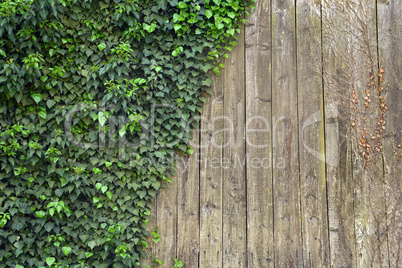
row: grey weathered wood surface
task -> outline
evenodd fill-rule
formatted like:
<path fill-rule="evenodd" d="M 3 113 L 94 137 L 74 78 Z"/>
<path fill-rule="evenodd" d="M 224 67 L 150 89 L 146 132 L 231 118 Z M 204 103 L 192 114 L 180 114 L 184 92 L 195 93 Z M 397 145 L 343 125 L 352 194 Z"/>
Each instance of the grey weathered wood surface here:
<path fill-rule="evenodd" d="M 342 10 L 339 0 L 259 0 L 254 11 L 243 28 L 236 47 L 223 62 L 226 66 L 221 75 L 213 77 L 214 93 L 208 99 L 201 114 L 201 126 L 195 133 L 193 142 L 194 154 L 181 160 L 173 183 L 158 192 L 157 199 L 151 214 L 149 231 L 158 225 L 162 240 L 155 246 L 150 240 L 151 247 L 148 251 L 164 261 L 162 267 L 172 267 L 174 256 L 183 261 L 186 267 L 214 268 L 251 267 L 402 267 L 401 170 L 401 149 L 397 146 L 402 143 L 401 51 L 402 3 L 398 0 L 354 0 L 350 2 L 360 2 L 368 8 L 367 36 L 351 38 L 356 28 L 350 27 L 348 19 L 335 15 Z M 365 37 L 373 48 L 374 72 L 381 66 L 385 69 L 385 80 L 390 86 L 383 94 L 389 104 L 386 129 L 383 135 L 384 157 L 378 161 L 378 177 L 364 170 L 355 133 L 350 125 L 350 93 L 353 82 L 360 88 L 359 97 L 364 97 L 363 83 L 368 82 L 369 61 L 355 55 L 366 55 L 361 50 L 351 54 L 351 45 L 364 46 Z M 337 7 L 336 12 L 325 13 L 327 6 Z M 360 82 L 356 82 L 356 77 L 362 77 Z"/>
<path fill-rule="evenodd" d="M 332 267 L 356 267 L 356 261 L 355 242 L 354 235 L 354 184 L 352 174 L 351 144 L 349 132 L 349 127 L 345 119 L 347 116 L 343 109 L 339 110 L 339 105 L 346 100 L 339 99 L 339 95 L 334 94 L 338 87 L 347 89 L 349 86 L 346 81 L 348 80 L 348 73 L 345 69 L 344 59 L 337 56 L 342 53 L 342 55 L 346 54 L 347 48 L 347 36 L 342 34 L 338 35 L 335 33 L 340 29 L 344 29 L 344 18 L 336 17 L 332 19 L 330 10 L 336 7 L 336 2 L 323 0 L 322 16 L 322 36 L 323 58 L 325 111 L 325 136 L 327 184 L 328 227 L 330 246 L 330 259 Z M 338 74 L 342 75 L 340 81 L 333 81 L 332 76 Z"/>
<path fill-rule="evenodd" d="M 245 115 L 244 111 L 245 103 L 244 51 L 244 27 L 242 27 L 242 33 L 239 37 L 237 46 L 233 49 L 231 57 L 225 60 L 226 67 L 222 74 L 224 83 L 223 107 L 225 116 L 224 125 L 224 143 L 222 164 L 223 170 L 223 209 L 222 213 L 223 225 L 223 267 L 244 267 L 247 263 L 247 249 L 246 245 L 247 239 L 247 226 L 245 168 L 244 162 L 245 156 L 245 139 L 244 135 Z"/>
<path fill-rule="evenodd" d="M 321 55 L 321 32 L 320 7 L 308 0 L 299 0 L 297 4 L 297 22 L 296 26 L 297 34 L 297 81 L 298 103 L 299 145 L 299 157 L 301 190 L 301 208 L 303 251 L 303 267 L 325 267 L 329 265 L 329 251 L 327 209 L 327 193 L 326 189 L 325 154 L 324 110 L 322 70 L 316 67 L 321 66 L 322 58 L 316 55 Z"/>
<path fill-rule="evenodd" d="M 177 193 L 178 198 L 177 237 L 177 255 L 183 256 L 182 261 L 190 267 L 194 267 L 198 266 L 199 258 L 200 221 L 199 220 L 199 179 L 193 179 L 199 177 L 199 167 L 196 157 L 183 157 L 181 163 L 176 179 L 178 182 L 178 189 Z M 192 142 L 193 144 L 194 154 L 199 154 L 199 132 L 195 131 Z"/>
<path fill-rule="evenodd" d="M 213 77 L 214 87 L 214 92 L 205 105 L 202 115 L 200 137 L 200 154 L 199 156 L 200 170 L 200 258 L 199 267 L 213 267 L 222 268 L 223 246 L 222 208 L 223 170 L 221 165 L 210 167 L 212 161 L 222 159 L 223 151 L 222 147 L 223 143 L 223 133 L 214 131 L 223 129 L 223 92 L 224 92 L 222 75 L 221 77 Z"/>
<path fill-rule="evenodd" d="M 300 205 L 300 173 L 298 160 L 299 156 L 298 105 L 297 80 L 296 31 L 295 18 L 296 14 L 295 1 L 289 0 L 282 1 L 274 0 L 272 4 L 272 94 L 273 138 L 273 189 L 274 211 L 274 221 L 275 267 L 299 267 L 303 265 L 302 254 L 301 216 Z"/>
<path fill-rule="evenodd" d="M 402 8 L 402 2 L 397 0 L 391 0 L 389 1 L 378 1 L 377 5 L 378 13 L 378 36 L 379 58 L 379 65 L 385 69 L 385 83 L 389 85 L 389 90 L 387 94 L 387 100 L 390 108 L 387 117 L 387 127 L 384 136 L 384 150 L 385 154 L 384 161 L 384 167 L 386 186 L 387 227 L 389 228 L 388 238 L 389 258 L 389 266 L 394 268 L 402 266 L 402 211 L 401 207 L 402 197 L 401 188 L 402 166 L 400 161 L 397 161 L 397 152 L 401 159 L 401 148 L 397 149 L 398 145 L 402 144 L 402 132 L 401 134 L 402 118 L 401 114 L 402 108 L 402 65 L 401 61 L 402 53 L 402 47 L 400 44 L 402 37 L 402 18 L 401 14 Z"/>
<path fill-rule="evenodd" d="M 272 159 L 271 127 L 272 123 L 271 114 L 272 97 L 271 92 L 271 57 L 272 53 L 271 42 L 271 5 L 269 0 L 262 0 L 257 3 L 256 9 L 246 23 L 245 38 L 246 108 L 246 141 L 247 167 L 246 171 L 247 187 L 247 249 L 248 267 L 274 267 L 273 212 L 272 171 L 271 165 Z"/>

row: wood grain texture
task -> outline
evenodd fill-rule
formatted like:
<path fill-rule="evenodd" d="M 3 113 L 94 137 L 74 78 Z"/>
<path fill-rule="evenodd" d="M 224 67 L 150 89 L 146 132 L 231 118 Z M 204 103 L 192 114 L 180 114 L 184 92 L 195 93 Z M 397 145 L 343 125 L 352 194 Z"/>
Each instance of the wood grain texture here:
<path fill-rule="evenodd" d="M 273 146 L 273 175 L 274 221 L 275 267 L 299 267 L 303 266 L 302 255 L 302 245 L 300 199 L 299 157 L 298 138 L 297 94 L 296 75 L 296 42 L 295 19 L 295 2 L 290 0 L 273 0 L 272 5 L 272 40 L 273 44 L 272 69 L 272 82 Z"/>
<path fill-rule="evenodd" d="M 356 263 L 354 217 L 354 184 L 352 174 L 352 158 L 351 160 L 352 146 L 350 141 L 349 124 L 349 115 L 342 107 L 342 103 L 347 102 L 349 96 L 348 71 L 345 62 L 345 54 L 347 54 L 348 39 L 347 35 L 339 30 L 345 27 L 343 23 L 347 23 L 343 17 L 338 16 L 338 13 L 342 11 L 342 7 L 338 5 L 336 1 L 322 0 L 322 42 L 323 58 L 325 121 L 325 138 L 328 206 L 328 217 L 330 248 L 330 262 L 331 267 L 355 267 Z"/>
<path fill-rule="evenodd" d="M 199 267 L 213 267 L 222 268 L 223 262 L 222 206 L 222 197 L 223 174 L 222 165 L 219 164 L 222 159 L 223 153 L 223 107 L 223 76 L 217 77 L 213 76 L 214 90 L 213 95 L 209 97 L 203 109 L 202 116 L 200 138 L 200 154 L 199 156 L 200 166 L 200 258 Z"/>
<path fill-rule="evenodd" d="M 155 243 L 152 241 L 153 237 L 151 234 L 146 241 L 150 247 L 145 250 L 147 257 L 148 258 L 142 258 L 141 263 L 145 266 L 151 266 L 152 264 L 152 255 L 155 255 L 156 251 L 155 247 Z M 157 206 L 157 203 L 156 196 L 151 210 L 150 218 L 148 223 L 147 230 L 150 234 L 153 230 L 157 225 L 157 214 L 156 210 Z"/>
<path fill-rule="evenodd" d="M 177 210 L 178 206 L 177 202 L 178 182 L 177 178 L 174 178 L 172 183 L 168 184 L 168 188 L 164 188 L 159 190 L 157 196 L 157 206 L 156 210 L 157 214 L 157 221 L 158 231 L 160 235 L 160 239 L 159 243 L 155 247 L 155 254 L 157 258 L 163 261 L 163 265 L 161 267 L 165 268 L 166 267 L 168 268 L 174 265 L 174 257 L 176 257 L 177 233 Z"/>
<path fill-rule="evenodd" d="M 296 7 L 297 25 L 297 74 L 298 96 L 299 135 L 300 157 L 301 199 L 303 243 L 303 261 L 304 267 L 329 267 L 329 243 L 328 230 L 325 161 L 325 146 L 323 93 L 321 65 L 321 11 L 319 5 L 310 0 L 299 0 Z"/>
<path fill-rule="evenodd" d="M 193 148 L 195 157 L 187 156 L 182 158 L 180 162 L 181 164 L 177 174 L 176 179 L 178 182 L 178 195 L 177 238 L 177 257 L 188 267 L 198 267 L 199 259 L 199 226 L 200 222 L 199 215 L 199 165 L 198 160 L 199 148 L 199 131 L 195 129 L 192 142 L 190 144 Z"/>
<path fill-rule="evenodd" d="M 386 240 L 386 225 L 384 185 L 382 175 L 382 155 L 376 155 L 376 151 L 367 151 L 361 142 L 361 137 L 370 138 L 374 133 L 377 126 L 378 105 L 376 100 L 377 86 L 369 87 L 370 73 L 378 74 L 376 14 L 376 0 L 353 0 L 350 5 L 350 10 L 346 9 L 351 18 L 348 35 L 348 63 L 350 67 L 350 82 L 351 88 L 356 90 L 359 103 L 351 106 L 351 120 L 359 125 L 351 130 L 353 148 L 352 159 L 354 186 L 355 184 L 354 205 L 357 267 L 383 267 L 388 264 L 388 252 Z M 364 159 L 364 153 L 369 153 L 370 160 Z M 366 105 L 364 98 L 368 98 L 373 101 Z M 374 148 L 374 139 L 367 142 Z"/>
<path fill-rule="evenodd" d="M 401 210 L 402 194 L 401 188 L 402 166 L 401 159 L 402 149 L 397 146 L 402 143 L 402 134 L 401 132 L 402 120 L 401 112 L 402 108 L 401 78 L 402 79 L 401 65 L 402 49 L 400 43 L 402 39 L 402 20 L 400 15 L 402 11 L 402 2 L 397 0 L 383 1 L 377 1 L 378 31 L 379 65 L 385 69 L 385 85 L 389 84 L 389 88 L 385 94 L 389 108 L 386 119 L 386 128 L 383 136 L 384 156 L 384 167 L 386 186 L 386 197 L 387 217 L 389 260 L 389 266 L 394 268 L 402 266 L 402 214 Z"/>
<path fill-rule="evenodd" d="M 186 172 L 178 174 L 169 188 L 159 191 L 151 216 L 150 227 L 159 226 L 161 240 L 155 248 L 148 250 L 164 261 L 163 267 L 171 267 L 176 254 L 189 267 L 382 267 L 398 267 L 402 266 L 401 169 L 401 103 L 401 18 L 402 4 L 397 0 L 259 0 L 240 36 L 237 46 L 232 52 L 220 77 L 213 77 L 215 91 L 204 106 L 200 130 L 193 141 L 194 155 L 180 160 Z M 385 79 L 390 88 L 383 91 L 388 105 L 386 129 L 383 134 L 384 158 L 380 157 L 376 164 L 379 172 L 364 171 L 356 132 L 351 126 L 351 118 L 356 117 L 351 102 L 351 90 L 356 87 L 361 109 L 370 71 L 377 72 L 377 63 L 385 69 Z M 375 126 L 375 113 L 370 113 L 369 133 Z M 364 27 L 359 27 L 356 14 L 361 14 Z M 345 2 L 355 6 L 345 14 Z M 356 35 L 358 30 L 363 30 L 364 35 Z M 365 48 L 366 44 L 371 47 L 369 54 Z"/>
<path fill-rule="evenodd" d="M 245 105 L 245 89 L 244 66 L 244 25 L 236 45 L 229 58 L 225 62 L 226 67 L 222 74 L 224 81 L 223 105 L 225 118 L 224 123 L 224 143 L 222 164 L 223 170 L 223 267 L 231 268 L 247 266 L 247 223 L 246 200 L 245 161 L 245 113 L 244 109 Z"/>
<path fill-rule="evenodd" d="M 271 45 L 271 4 L 269 0 L 259 0 L 252 16 L 248 18 L 245 30 L 246 90 L 246 123 L 247 185 L 247 239 L 248 267 L 274 267 L 273 217 L 272 182 L 272 150 L 271 120 L 272 116 L 271 109 L 271 58 L 272 54 Z"/>

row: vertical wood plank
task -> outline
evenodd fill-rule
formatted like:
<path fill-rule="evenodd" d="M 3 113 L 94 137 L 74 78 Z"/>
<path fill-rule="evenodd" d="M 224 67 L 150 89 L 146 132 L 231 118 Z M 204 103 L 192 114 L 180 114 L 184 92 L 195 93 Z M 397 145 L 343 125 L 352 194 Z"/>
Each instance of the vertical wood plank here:
<path fill-rule="evenodd" d="M 348 47 L 348 62 L 349 66 L 351 91 L 356 90 L 359 103 L 351 106 L 351 126 L 355 122 L 358 127 L 351 128 L 353 149 L 352 158 L 354 184 L 355 184 L 354 206 L 357 267 L 383 267 L 388 264 L 388 252 L 386 238 L 385 196 L 384 192 L 382 158 L 376 151 L 374 142 L 371 138 L 377 126 L 378 102 L 376 98 L 378 93 L 377 86 L 369 87 L 370 77 L 371 72 L 375 74 L 378 72 L 376 16 L 376 0 L 355 0 L 345 4 L 346 17 L 351 17 L 348 35 L 349 42 Z M 371 144 L 373 150 L 368 150 L 361 142 L 361 137 L 369 139 L 366 144 Z M 364 159 L 364 153 L 369 154 L 370 160 Z M 364 101 L 364 97 L 373 101 L 368 104 Z"/>
<path fill-rule="evenodd" d="M 178 182 L 177 178 L 174 178 L 172 183 L 168 184 L 168 188 L 163 188 L 158 191 L 157 198 L 157 221 L 158 231 L 160 235 L 160 239 L 159 243 L 155 246 L 156 250 L 156 257 L 164 262 L 163 263 L 162 268 L 174 266 L 174 260 L 173 258 L 177 256 L 176 253 L 177 221 L 177 200 Z"/>
<path fill-rule="evenodd" d="M 261 0 L 256 3 L 256 8 L 248 19 L 245 30 L 246 62 L 246 130 L 247 184 L 247 239 L 248 267 L 274 267 L 273 214 L 272 185 L 271 124 L 271 12 L 271 2 L 267 0 Z"/>
<path fill-rule="evenodd" d="M 342 9 L 334 0 L 322 0 L 322 34 L 324 85 L 326 160 L 328 207 L 329 232 L 330 244 L 330 255 L 331 267 L 356 267 L 356 261 L 354 225 L 354 184 L 352 174 L 352 169 L 350 133 L 348 133 L 348 115 L 344 109 L 340 109 L 340 103 L 347 101 L 349 89 L 348 78 L 346 67 L 344 63 L 344 53 L 348 52 L 347 45 L 348 38 L 346 34 L 340 34 L 336 31 L 343 28 L 343 18 L 336 15 L 336 12 Z M 345 96 L 344 100 L 339 96 Z"/>
<path fill-rule="evenodd" d="M 299 0 L 296 7 L 297 25 L 297 68 L 299 131 L 301 192 L 302 227 L 303 237 L 303 257 L 304 267 L 329 267 L 329 251 L 326 190 L 324 120 L 323 95 L 321 65 L 321 13 L 320 6 L 310 0 Z"/>
<path fill-rule="evenodd" d="M 155 250 L 155 243 L 152 241 L 153 237 L 151 234 L 146 241 L 150 247 L 145 250 L 145 251 L 147 255 L 147 259 L 142 259 L 141 262 L 144 266 L 152 266 L 152 255 L 156 253 Z M 155 197 L 151 211 L 150 218 L 148 223 L 147 230 L 150 234 L 153 230 L 157 225 L 157 201 L 156 197 Z"/>
<path fill-rule="evenodd" d="M 204 107 L 202 114 L 200 141 L 200 153 L 199 157 L 200 165 L 200 263 L 199 267 L 211 267 L 222 268 L 223 262 L 222 209 L 222 186 L 223 172 L 221 163 L 223 152 L 223 95 L 223 78 L 222 77 L 213 77 L 214 89 L 213 95 L 209 97 Z"/>
<path fill-rule="evenodd" d="M 402 39 L 402 20 L 400 14 L 402 11 L 402 2 L 397 0 L 383 1 L 379 0 L 377 5 L 379 58 L 380 66 L 385 69 L 385 85 L 389 85 L 389 89 L 386 89 L 385 95 L 389 109 L 387 113 L 385 133 L 383 135 L 384 159 L 384 167 L 386 187 L 387 224 L 388 232 L 389 266 L 394 268 L 402 266 L 402 216 L 401 208 L 402 198 L 401 194 L 402 160 L 402 134 L 401 132 L 402 120 L 401 112 L 402 108 L 402 95 L 401 90 L 402 68 L 401 64 L 402 50 L 400 43 Z"/>
<path fill-rule="evenodd" d="M 303 266 L 302 255 L 301 221 L 300 208 L 300 187 L 298 157 L 298 127 L 297 104 L 296 67 L 296 43 L 295 20 L 295 1 L 289 0 L 273 0 L 272 5 L 272 37 L 273 45 L 272 68 L 272 95 L 273 133 L 273 169 L 274 217 L 275 267 L 299 267 Z"/>
<path fill-rule="evenodd" d="M 226 67 L 222 74 L 224 78 L 224 115 L 225 117 L 224 124 L 226 131 L 224 131 L 224 147 L 222 163 L 223 171 L 223 268 L 247 267 L 247 249 L 246 245 L 247 239 L 246 189 L 245 176 L 245 142 L 244 138 L 245 116 L 245 91 L 244 68 L 244 27 L 242 27 L 238 41 L 229 58 L 225 61 Z"/>
<path fill-rule="evenodd" d="M 192 156 L 187 156 L 180 159 L 180 169 L 178 169 L 176 179 L 178 182 L 178 194 L 177 239 L 177 256 L 179 260 L 183 262 L 186 267 L 192 267 L 197 268 L 199 260 L 199 165 L 198 161 L 199 153 L 199 130 L 194 130 L 193 140 L 189 143 L 193 147 L 194 153 Z"/>

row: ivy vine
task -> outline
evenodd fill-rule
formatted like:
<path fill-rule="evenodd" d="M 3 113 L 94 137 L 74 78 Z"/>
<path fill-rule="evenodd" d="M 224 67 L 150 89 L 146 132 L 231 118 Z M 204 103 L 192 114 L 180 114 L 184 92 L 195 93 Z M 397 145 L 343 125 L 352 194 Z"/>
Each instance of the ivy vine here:
<path fill-rule="evenodd" d="M 192 138 L 192 129 L 198 127 L 199 117 L 207 93 L 211 93 L 210 72 L 220 73 L 222 57 L 228 57 L 236 42 L 241 26 L 256 0 L 15 0 L 5 0 L 0 3 L 0 267 L 138 267 L 148 245 L 145 241 L 149 234 L 146 230 L 153 201 L 158 189 L 169 182 L 178 156 L 193 153 L 188 141 Z"/>

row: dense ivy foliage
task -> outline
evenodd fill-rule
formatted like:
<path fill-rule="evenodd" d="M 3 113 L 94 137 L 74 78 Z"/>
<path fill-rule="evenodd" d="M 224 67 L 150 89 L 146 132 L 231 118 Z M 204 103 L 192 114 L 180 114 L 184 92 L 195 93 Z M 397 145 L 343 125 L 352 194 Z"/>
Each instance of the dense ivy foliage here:
<path fill-rule="evenodd" d="M 249 0 L 6 0 L 0 2 L 0 253 L 0 267 L 136 267 L 144 252 L 147 225 L 151 207 L 157 190 L 170 179 L 178 155 L 192 152 L 189 142 L 192 135 L 191 129 L 198 126 L 200 113 L 212 83 L 208 76 L 212 71 L 219 73 L 221 58 L 236 45 L 236 34 L 249 11 L 245 8 L 253 3 Z"/>

